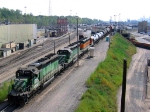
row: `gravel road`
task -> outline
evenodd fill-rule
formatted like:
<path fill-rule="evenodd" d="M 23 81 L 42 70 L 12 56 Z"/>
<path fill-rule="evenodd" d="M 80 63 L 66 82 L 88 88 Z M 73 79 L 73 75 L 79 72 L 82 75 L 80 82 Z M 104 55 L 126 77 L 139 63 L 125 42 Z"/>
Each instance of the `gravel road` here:
<path fill-rule="evenodd" d="M 60 76 L 56 79 L 46 88 L 39 94 L 38 94 L 32 99 L 31 99 L 29 103 L 22 108 L 16 110 L 16 112 L 73 112 L 76 108 L 79 103 L 80 99 L 82 95 L 86 90 L 87 89 L 85 85 L 85 83 L 87 79 L 97 66 L 99 62 L 103 61 L 104 60 L 108 49 L 108 45 L 109 43 L 104 40 L 103 40 L 97 45 L 96 45 L 94 53 L 94 58 L 88 59 L 87 60 L 88 54 L 85 55 L 79 62 L 79 66 L 76 64 L 67 70 Z"/>
<path fill-rule="evenodd" d="M 127 112 L 150 112 L 150 99 L 146 97 L 149 95 L 150 95 L 150 92 L 146 92 L 147 77 L 146 76 L 146 67 L 147 57 L 150 57 L 150 50 L 139 48 L 137 48 L 137 53 L 132 57 L 132 61 L 128 70 L 127 75 L 126 95 L 125 110 Z M 117 96 L 118 98 L 118 112 L 120 112 L 120 106 L 121 98 L 120 100 L 121 92 L 121 87 L 120 89 Z M 141 35 L 137 33 L 134 32 L 133 34 L 137 37 L 138 34 L 139 38 Z"/>

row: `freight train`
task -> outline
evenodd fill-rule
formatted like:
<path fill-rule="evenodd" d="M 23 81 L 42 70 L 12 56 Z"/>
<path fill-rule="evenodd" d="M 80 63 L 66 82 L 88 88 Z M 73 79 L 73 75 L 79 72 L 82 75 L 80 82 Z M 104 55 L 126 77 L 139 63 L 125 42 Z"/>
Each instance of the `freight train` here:
<path fill-rule="evenodd" d="M 112 28 L 113 27 L 106 27 L 105 29 L 93 34 L 92 34 L 91 38 L 92 38 L 94 43 L 97 43 L 100 39 L 104 39 L 102 38 L 104 37 L 109 33 Z"/>
<path fill-rule="evenodd" d="M 12 90 L 9 92 L 8 97 L 8 101 L 11 103 L 19 104 L 20 106 L 24 106 L 28 101 L 37 91 L 41 89 L 49 82 L 50 82 L 56 77 L 64 70 L 69 66 L 76 62 L 77 59 L 89 50 L 90 46 L 91 46 L 94 44 L 92 40 L 94 40 L 91 38 L 83 38 L 76 42 L 75 42 L 71 44 L 64 48 L 57 51 L 57 54 L 52 53 L 40 59 L 35 62 L 30 64 L 25 68 L 19 68 L 16 72 L 16 78 L 14 79 L 14 83 L 12 86 Z M 102 39 L 102 35 L 106 35 L 111 32 L 111 27 L 108 27 L 109 31 L 108 29 L 107 32 L 105 32 L 97 34 L 98 36 L 99 34 Z"/>

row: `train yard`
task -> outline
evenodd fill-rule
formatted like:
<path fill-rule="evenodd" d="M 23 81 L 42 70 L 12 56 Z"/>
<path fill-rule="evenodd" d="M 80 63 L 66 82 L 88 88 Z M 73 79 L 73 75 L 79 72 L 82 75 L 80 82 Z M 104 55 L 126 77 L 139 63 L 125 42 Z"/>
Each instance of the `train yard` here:
<path fill-rule="evenodd" d="M 41 94 L 36 94 L 36 96 L 32 96 L 28 103 L 23 108 L 17 105 L 11 104 L 6 101 L 0 105 L 0 111 L 4 111 L 9 112 L 13 111 L 17 112 L 36 111 L 38 112 L 43 111 L 50 111 L 48 110 L 60 112 L 64 111 L 69 112 L 73 112 L 78 104 L 80 100 L 82 95 L 86 90 L 85 82 L 97 65 L 100 61 L 104 60 L 109 46 L 109 42 L 105 41 L 108 40 L 105 38 L 98 42 L 99 41 L 97 36 L 92 37 L 95 42 L 96 43 L 100 43 L 95 46 L 94 54 L 96 55 L 92 59 L 88 59 L 88 54 L 84 55 L 79 61 L 79 68 L 76 64 L 66 69 L 62 74 L 64 75 L 59 76 L 47 87 L 43 90 L 37 92 Z M 149 50 L 137 48 L 138 52 L 133 58 L 130 67 L 128 71 L 127 82 L 126 107 L 126 111 L 135 111 L 139 110 L 139 112 L 148 112 L 150 103 L 149 98 L 149 93 L 146 88 L 147 83 L 146 70 L 145 68 L 146 64 L 146 59 L 150 54 Z M 14 79 L 15 74 L 16 70 L 20 67 L 24 67 L 30 64 L 40 58 L 50 53 L 54 53 L 54 41 L 56 49 L 55 52 L 59 49 L 63 48 L 69 44 L 69 40 L 68 35 L 61 38 L 50 39 L 46 39 L 46 41 L 43 41 L 36 46 L 33 46 L 32 48 L 21 51 L 14 54 L 12 56 L 1 59 L 0 68 L 0 83 L 10 79 Z M 76 41 L 75 32 L 73 32 L 70 36 L 71 43 Z M 120 100 L 121 94 L 119 91 L 118 98 L 118 103 Z M 118 111 L 120 111 L 120 102 L 118 104 Z M 139 36 L 137 33 L 135 36 Z M 79 80 L 73 80 L 77 78 Z"/>
<path fill-rule="evenodd" d="M 82 95 L 86 89 L 85 82 L 90 75 L 93 70 L 97 67 L 98 63 L 104 60 L 106 55 L 109 43 L 104 39 L 103 38 L 95 47 L 94 58 L 88 59 L 88 54 L 86 54 L 80 59 L 78 68 L 77 64 L 74 65 L 65 71 L 64 71 L 62 75 L 58 77 L 46 88 L 39 94 L 37 94 L 34 98 L 33 97 L 27 105 L 22 108 L 19 108 L 15 110 L 17 112 L 33 111 L 33 110 L 38 112 L 42 111 L 49 112 L 47 111 L 62 112 L 73 112 L 78 104 Z"/>
<path fill-rule="evenodd" d="M 15 73 L 19 66 L 24 66 L 24 67 L 28 64 L 32 62 L 45 55 L 49 54 L 49 52 L 54 52 L 54 40 L 55 42 L 55 46 L 56 50 L 57 50 L 69 44 L 69 36 L 67 33 L 67 35 L 60 38 L 50 39 L 46 40 L 48 41 L 43 41 L 36 46 L 33 47 L 12 55 L 12 56 L 4 58 L 6 59 L 1 59 L 3 63 L 1 63 L 1 72 L 2 74 L 0 75 L 1 81 L 0 79 L 1 83 L 2 83 L 7 80 L 14 79 Z M 19 107 L 14 104 L 11 104 L 7 102 L 9 101 L 5 101 L 0 107 L 0 111 L 4 111 L 9 112 L 13 111 Z M 70 42 L 72 42 L 76 41 L 75 34 L 75 32 L 72 32 L 70 35 Z M 8 69 L 9 66 L 9 71 Z M 29 59 L 30 58 L 32 59 Z"/>
<path fill-rule="evenodd" d="M 104 60 L 105 58 L 106 53 L 109 46 L 109 42 L 106 41 L 106 39 L 102 39 L 95 47 L 95 52 L 94 50 L 95 57 L 92 59 L 88 59 L 88 54 L 82 57 L 79 62 L 79 66 L 78 68 L 76 64 L 71 67 L 63 72 L 61 76 L 57 77 L 50 85 L 38 94 L 31 99 L 30 100 L 28 104 L 22 108 L 18 106 L 11 104 L 10 105 L 7 101 L 2 105 L 4 106 L 0 106 L 0 111 L 9 111 L 7 112 L 13 111 L 20 112 L 33 111 L 33 110 L 38 112 L 43 111 L 48 111 L 50 110 L 59 112 L 66 111 L 70 112 L 74 111 L 82 95 L 86 89 L 85 84 L 86 79 L 89 77 L 90 73 L 94 70 L 97 65 L 98 62 Z M 149 50 L 138 48 L 137 47 L 138 51 L 137 54 L 133 57 L 132 62 L 128 71 L 127 84 L 126 107 L 126 111 L 137 111 L 137 107 L 139 111 L 140 112 L 148 112 L 149 110 L 149 106 L 150 102 L 147 96 L 149 96 L 149 92 L 146 92 L 146 83 L 147 81 L 145 73 L 146 60 L 145 60 L 149 55 L 150 54 Z M 55 41 L 55 45 L 57 48 L 55 52 L 59 49 L 63 48 L 69 44 L 69 40 L 67 35 L 66 37 L 57 39 L 56 40 L 52 39 L 51 40 L 47 39 L 44 43 L 40 43 L 39 45 L 15 54 L 10 57 L 6 57 L 7 60 L 1 60 L 2 62 L 0 65 L 0 71 L 2 75 L 0 77 L 2 79 L 1 83 L 2 82 L 8 79 L 15 75 L 16 70 L 21 66 L 24 67 L 29 64 L 36 61 L 37 59 L 46 55 L 49 54 L 48 51 L 53 52 L 54 45 L 54 41 Z M 70 36 L 71 42 L 76 42 L 75 33 Z M 118 111 L 120 110 L 120 106 L 118 103 Z M 120 98 L 121 94 L 119 94 L 118 97 L 120 102 Z M 92 40 L 97 41 L 97 37 Z M 4 67 L 9 67 L 9 71 Z M 60 39 L 62 39 L 60 44 Z M 75 81 L 74 79 L 79 79 Z M 13 73 L 12 75 L 12 71 L 14 71 Z M 43 108 L 40 107 L 42 106 Z"/>
<path fill-rule="evenodd" d="M 52 40 L 51 45 L 52 43 L 51 47 L 50 44 L 49 46 L 50 42 L 46 41 L 46 43 L 41 45 L 44 47 L 39 47 L 33 48 L 28 51 L 28 50 L 23 52 L 22 54 L 26 54 L 24 55 L 19 56 L 19 60 L 22 59 L 24 59 L 16 64 L 19 66 L 20 66 L 24 64 L 24 65 L 28 63 L 28 62 L 25 61 L 29 60 L 29 63 L 31 63 L 31 61 L 29 59 L 30 57 L 32 61 L 37 57 L 39 58 L 41 55 L 41 54 L 45 54 L 46 55 L 45 53 L 53 49 L 53 44 L 54 44 Z M 56 40 L 55 41 L 56 46 L 59 46 L 63 44 L 68 42 L 68 38 L 67 38 L 62 41 L 61 39 L 61 44 L 60 42 L 59 44 L 60 40 L 58 40 L 58 44 Z M 14 62 L 11 60 L 15 60 L 14 61 L 18 60 L 18 57 L 17 56 L 15 57 L 12 58 L 14 59 L 9 59 L 9 62 L 12 63 Z M 1 68 L 5 67 L 4 68 L 7 66 L 8 68 L 7 64 L 3 64 L 2 63 Z M 37 52 L 41 51 L 41 48 L 45 49 L 38 55 Z M 5 69 L 0 69 L 2 70 L 0 71 L 5 73 Z M 30 56 L 30 54 L 35 54 L 32 56 Z M 8 105 L 6 109 L 10 106 Z M 71 36 L 72 39 L 74 36 Z M 44 48 L 45 45 L 46 48 Z M 10 68 L 12 68 L 11 65 Z M 26 58 L 27 55 L 27 60 Z M 21 63 L 20 65 L 18 64 Z M 41 46 L 40 44 L 39 46 Z M 6 63 L 6 61 L 4 62 Z"/>
<path fill-rule="evenodd" d="M 0 68 L 0 80 L 1 78 L 0 83 L 1 83 L 8 79 L 13 78 L 11 77 L 15 76 L 14 72 L 12 72 L 12 70 L 16 70 L 17 68 L 21 66 L 25 66 L 28 63 L 30 63 L 41 56 L 48 54 L 48 51 L 52 51 L 54 47 L 54 41 L 55 41 L 55 47 L 59 47 L 61 45 L 65 43 L 68 43 L 69 45 L 69 41 L 68 34 L 67 36 L 63 38 L 59 38 L 55 40 L 51 40 L 47 40 L 47 41 L 31 48 L 15 54 L 10 57 L 7 57 L 3 59 L 1 59 Z M 75 33 L 72 33 L 70 37 L 71 40 L 74 39 L 75 35 Z M 11 70 L 11 75 L 10 73 Z"/>
<path fill-rule="evenodd" d="M 41 58 L 34 62 L 29 64 L 28 66 L 23 68 L 19 68 L 16 72 L 16 75 L 12 89 L 8 95 L 8 101 L 11 103 L 16 104 L 16 103 L 20 105 L 20 106 L 24 106 L 26 102 L 27 103 L 31 96 L 34 96 L 35 93 L 43 88 L 45 85 L 46 84 L 50 82 L 54 79 L 66 69 L 76 62 L 82 56 L 87 52 L 89 51 L 91 45 L 92 46 L 93 46 L 111 32 L 111 27 L 106 27 L 103 32 L 101 32 L 102 35 L 98 35 L 99 33 L 96 33 L 94 37 L 95 38 L 97 38 L 95 40 L 90 38 L 91 37 L 86 37 L 80 38 L 80 40 L 70 44 L 67 46 L 58 50 L 57 53 L 58 54 L 51 53 Z"/>

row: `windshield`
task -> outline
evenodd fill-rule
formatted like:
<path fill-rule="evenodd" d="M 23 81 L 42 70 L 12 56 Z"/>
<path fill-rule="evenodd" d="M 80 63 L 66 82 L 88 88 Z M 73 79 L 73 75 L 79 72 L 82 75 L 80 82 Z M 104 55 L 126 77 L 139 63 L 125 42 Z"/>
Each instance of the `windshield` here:
<path fill-rule="evenodd" d="M 16 78 L 26 78 L 30 77 L 31 78 L 32 76 L 32 72 L 28 70 L 18 70 L 16 73 Z"/>

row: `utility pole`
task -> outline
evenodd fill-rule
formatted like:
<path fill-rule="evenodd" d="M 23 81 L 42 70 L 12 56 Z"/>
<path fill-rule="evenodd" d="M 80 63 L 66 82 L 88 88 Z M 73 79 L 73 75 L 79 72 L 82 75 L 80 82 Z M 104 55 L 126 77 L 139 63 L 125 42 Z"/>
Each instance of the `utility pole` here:
<path fill-rule="evenodd" d="M 54 55 L 55 53 L 55 40 L 54 42 Z"/>
<path fill-rule="evenodd" d="M 114 22 L 116 26 L 116 15 L 114 15 Z"/>
<path fill-rule="evenodd" d="M 70 17 L 72 14 L 72 10 L 70 10 Z"/>
<path fill-rule="evenodd" d="M 69 34 L 69 45 L 70 43 L 70 32 Z"/>
<path fill-rule="evenodd" d="M 110 26 L 111 24 L 112 16 L 110 16 Z"/>
<path fill-rule="evenodd" d="M 49 1 L 48 5 L 49 4 L 48 8 L 49 6 L 48 11 L 48 17 L 49 15 L 48 24 L 49 26 L 54 24 L 52 23 L 54 22 L 50 21 L 50 17 L 52 14 L 52 4 L 51 0 L 49 0 Z M 51 22 L 51 23 L 50 24 L 50 22 Z"/>
<path fill-rule="evenodd" d="M 119 26 L 120 18 L 120 13 L 118 16 L 118 24 Z"/>
<path fill-rule="evenodd" d="M 126 59 L 124 59 L 123 66 L 123 75 L 122 86 L 122 90 L 121 103 L 121 107 L 120 112 L 125 112 L 125 101 L 126 87 L 126 81 L 127 67 L 127 63 Z"/>
<path fill-rule="evenodd" d="M 42 27 L 42 19 L 41 12 L 39 12 L 39 18 L 40 22 L 39 23 L 41 29 Z"/>
<path fill-rule="evenodd" d="M 76 16 L 77 18 L 77 43 L 79 41 L 78 36 L 78 16 Z M 78 47 L 78 54 L 77 59 L 78 57 L 77 61 L 78 67 L 79 65 L 79 45 Z"/>
<path fill-rule="evenodd" d="M 25 25 L 26 23 L 26 9 L 27 7 L 25 5 L 24 9 L 25 7 Z"/>
<path fill-rule="evenodd" d="M 48 12 L 48 16 L 50 16 L 50 0 L 49 1 L 49 7 Z"/>

